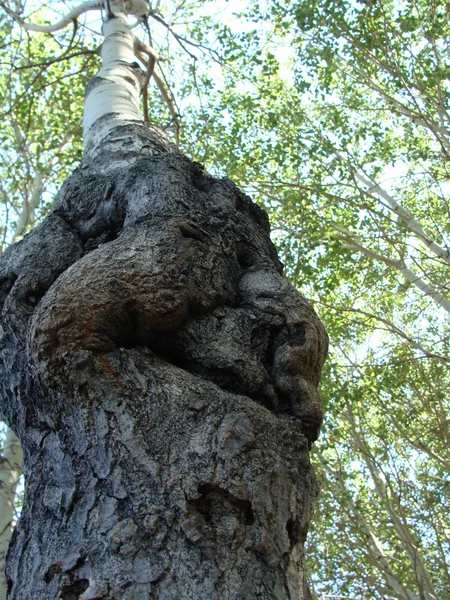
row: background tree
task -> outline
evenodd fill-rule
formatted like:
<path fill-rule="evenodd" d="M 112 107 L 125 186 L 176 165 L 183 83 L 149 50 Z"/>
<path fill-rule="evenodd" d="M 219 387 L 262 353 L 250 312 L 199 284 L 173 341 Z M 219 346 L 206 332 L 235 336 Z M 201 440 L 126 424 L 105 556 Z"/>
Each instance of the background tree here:
<path fill-rule="evenodd" d="M 0 92 L 2 110 L 0 132 L 2 142 L 0 151 L 1 193 L 2 218 L 0 228 L 2 253 L 11 242 L 20 240 L 27 231 L 46 214 L 56 190 L 80 158 L 82 153 L 81 134 L 82 105 L 79 101 L 84 85 L 95 67 L 96 57 L 90 49 L 92 42 L 64 33 L 58 43 L 48 35 L 31 35 L 3 11 L 0 11 L 0 26 L 2 61 Z M 1 467 L 0 510 L 0 570 L 3 575 L 5 556 L 14 521 L 17 517 L 14 498 L 21 470 L 22 454 L 14 433 L 9 428 L 4 434 Z M 6 598 L 6 584 L 2 574 L 0 582 L 0 598 Z M 61 51 L 66 42 L 67 52 Z M 69 113 L 73 115 L 72 119 L 66 118 Z"/>

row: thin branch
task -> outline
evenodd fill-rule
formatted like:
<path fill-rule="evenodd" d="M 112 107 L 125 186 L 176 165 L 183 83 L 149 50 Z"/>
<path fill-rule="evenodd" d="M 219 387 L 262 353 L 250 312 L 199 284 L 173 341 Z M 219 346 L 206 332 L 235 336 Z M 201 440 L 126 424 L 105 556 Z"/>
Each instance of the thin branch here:
<path fill-rule="evenodd" d="M 411 283 L 432 299 L 447 312 L 450 314 L 450 301 L 442 294 L 429 285 L 421 278 L 415 274 L 412 270 L 407 267 L 402 259 L 396 260 L 376 252 L 365 247 L 354 234 L 335 224 L 331 223 L 332 227 L 340 233 L 339 238 L 345 242 L 344 247 L 349 250 L 359 252 L 373 259 L 384 263 L 390 267 L 398 271 Z"/>
<path fill-rule="evenodd" d="M 80 56 L 89 55 L 94 55 L 98 54 L 98 50 L 90 50 L 86 49 L 70 54 L 68 54 L 65 52 L 61 55 L 57 57 L 41 63 L 34 63 L 25 65 L 17 66 L 10 64 L 10 68 L 15 71 L 34 68 L 39 67 L 47 67 L 64 60 L 69 60 Z"/>
<path fill-rule="evenodd" d="M 352 307 L 339 306 L 335 305 L 330 305 L 320 301 L 318 303 L 326 308 L 342 312 L 350 312 L 368 317 L 369 319 L 378 321 L 386 325 L 387 329 L 406 341 L 411 346 L 422 352 L 427 357 L 441 360 L 446 362 L 450 362 L 450 357 L 432 352 L 431 352 L 418 342 L 408 335 L 391 321 L 379 315 L 375 315 L 366 311 Z"/>
<path fill-rule="evenodd" d="M 185 52 L 194 60 L 198 60 L 198 57 L 187 49 L 186 44 L 187 44 L 193 47 L 198 48 L 205 52 L 207 52 L 211 55 L 215 57 L 217 61 L 221 64 L 220 58 L 218 52 L 211 48 L 202 44 L 194 42 L 182 36 L 175 32 L 171 25 L 169 24 L 163 19 L 153 11 L 149 12 L 149 16 L 164 26 L 172 35 Z"/>
<path fill-rule="evenodd" d="M 20 26 L 29 31 L 48 33 L 52 33 L 65 28 L 73 21 L 82 15 L 82 14 L 91 10 L 101 10 L 104 8 L 104 4 L 102 0 L 91 0 L 83 3 L 76 7 L 72 10 L 58 22 L 54 24 L 44 25 L 35 25 L 27 22 L 16 13 L 9 8 L 4 2 L 0 1 L 0 4 L 8 15 L 12 17 Z"/>
<path fill-rule="evenodd" d="M 178 113 L 175 107 L 174 101 L 168 90 L 165 85 L 163 79 L 154 71 L 153 76 L 154 80 L 158 87 L 168 107 L 172 117 L 174 124 L 175 130 L 176 144 L 179 148 L 180 138 L 180 127 L 181 127 Z"/>

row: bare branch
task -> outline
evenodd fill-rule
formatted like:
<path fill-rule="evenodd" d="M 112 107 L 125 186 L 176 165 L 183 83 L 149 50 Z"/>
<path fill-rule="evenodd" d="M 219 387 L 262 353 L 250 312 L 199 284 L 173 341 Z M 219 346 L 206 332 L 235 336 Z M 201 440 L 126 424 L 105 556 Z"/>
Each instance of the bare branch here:
<path fill-rule="evenodd" d="M 363 310 L 352 307 L 334 305 L 330 305 L 320 301 L 320 306 L 340 312 L 349 312 L 362 315 L 372 320 L 378 321 L 386 326 L 387 330 L 390 331 L 407 342 L 408 345 L 420 351 L 426 356 L 430 358 L 434 358 L 446 362 L 450 362 L 450 357 L 432 352 L 410 336 L 404 331 L 398 327 L 390 320 L 380 315 L 376 315 Z"/>
<path fill-rule="evenodd" d="M 98 50 L 91 50 L 85 49 L 71 54 L 67 54 L 67 51 L 61 55 L 45 62 L 16 66 L 14 65 L 10 65 L 13 70 L 17 71 L 39 67 L 48 67 L 54 64 L 64 60 L 71 60 L 72 58 L 76 58 L 80 56 L 90 55 L 94 55 L 98 54 Z"/>
<path fill-rule="evenodd" d="M 404 208 L 385 190 L 376 182 L 365 174 L 352 168 L 352 172 L 354 176 L 360 183 L 364 184 L 368 188 L 364 192 L 368 194 L 376 194 L 387 202 L 389 208 L 405 222 L 410 231 L 414 233 L 437 257 L 443 260 L 450 265 L 450 252 L 437 244 L 424 230 L 422 226 L 413 216 L 409 211 Z M 337 150 L 336 155 L 343 161 L 348 162 L 345 157 Z"/>
<path fill-rule="evenodd" d="M 104 6 L 103 0 L 91 0 L 83 3 L 76 7 L 65 16 L 58 23 L 47 25 L 35 25 L 27 22 L 16 13 L 9 8 L 7 6 L 4 2 L 0 2 L 0 6 L 2 6 L 6 13 L 10 15 L 14 20 L 26 30 L 36 32 L 51 33 L 65 28 L 73 21 L 82 15 L 82 14 L 91 10 L 102 10 Z"/>
<path fill-rule="evenodd" d="M 335 224 L 331 223 L 332 227 L 340 233 L 339 238 L 345 242 L 344 247 L 349 250 L 359 252 L 373 259 L 384 263 L 390 267 L 398 271 L 411 283 L 432 299 L 447 312 L 450 314 L 450 302 L 443 294 L 436 290 L 428 284 L 420 277 L 409 268 L 405 264 L 403 259 L 396 260 L 369 249 L 362 245 L 358 237 L 347 230 Z"/>

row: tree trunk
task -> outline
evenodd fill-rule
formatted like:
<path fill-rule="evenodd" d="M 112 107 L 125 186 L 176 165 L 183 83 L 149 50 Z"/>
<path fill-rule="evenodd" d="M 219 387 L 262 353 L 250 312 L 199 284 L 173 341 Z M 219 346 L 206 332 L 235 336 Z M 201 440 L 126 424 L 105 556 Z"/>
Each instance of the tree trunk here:
<path fill-rule="evenodd" d="M 173 152 L 150 157 L 137 152 L 123 152 L 115 167 L 101 160 L 80 167 L 62 188 L 50 217 L 2 255 L 0 271 L 2 312 L 1 375 L 4 416 L 18 434 L 23 445 L 26 491 L 22 517 L 13 534 L 7 570 L 10 599 L 189 598 L 197 600 L 249 598 L 286 599 L 310 598 L 303 571 L 303 546 L 317 489 L 309 457 L 309 445 L 317 436 L 323 412 L 316 388 L 327 347 L 326 334 L 310 305 L 281 277 L 281 267 L 270 239 L 267 216 L 228 180 L 217 180 L 203 173 L 200 166 Z M 135 137 L 142 141 L 146 131 L 139 126 Z"/>
<path fill-rule="evenodd" d="M 85 115 L 85 162 L 64 185 L 49 217 L 0 258 L 1 341 L 0 358 L 3 413 L 23 445 L 26 489 L 22 515 L 11 542 L 7 570 L 9 599 L 34 600 L 309 599 L 303 568 L 303 546 L 317 489 L 308 449 L 317 437 L 323 414 L 317 387 L 327 347 L 327 335 L 310 305 L 283 278 L 265 214 L 228 180 L 216 180 L 180 154 L 159 130 L 142 122 L 139 112 L 140 70 L 133 60 L 134 37 L 127 25 L 123 2 L 114 0 L 115 15 L 105 21 L 102 70 L 87 89 Z"/>

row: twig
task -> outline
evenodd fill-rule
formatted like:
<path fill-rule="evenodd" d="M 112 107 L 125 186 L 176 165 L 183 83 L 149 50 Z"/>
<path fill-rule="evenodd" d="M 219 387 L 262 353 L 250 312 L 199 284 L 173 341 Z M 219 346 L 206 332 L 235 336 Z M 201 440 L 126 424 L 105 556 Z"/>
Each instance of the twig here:
<path fill-rule="evenodd" d="M 26 65 L 16 66 L 10 63 L 10 68 L 15 71 L 34 68 L 39 67 L 47 67 L 62 60 L 70 60 L 70 59 L 85 55 L 94 55 L 98 53 L 98 50 L 87 50 L 87 49 L 67 55 L 67 51 L 61 55 L 55 58 L 50 59 L 46 62 L 38 63 L 34 63 Z M 6 62 L 2 64 L 7 64 Z"/>

